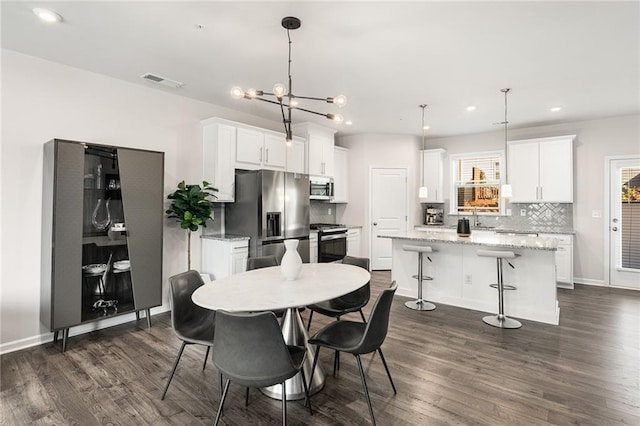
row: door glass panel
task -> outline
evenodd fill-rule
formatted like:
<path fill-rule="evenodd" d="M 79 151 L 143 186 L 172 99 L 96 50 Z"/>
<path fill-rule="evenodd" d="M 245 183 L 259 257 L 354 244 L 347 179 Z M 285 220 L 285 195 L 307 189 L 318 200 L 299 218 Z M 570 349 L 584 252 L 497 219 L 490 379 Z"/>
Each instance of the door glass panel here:
<path fill-rule="evenodd" d="M 84 165 L 83 238 L 82 263 L 83 267 L 82 302 L 82 322 L 133 310 L 133 297 L 128 256 L 126 229 L 122 200 L 117 152 L 116 148 L 87 144 L 85 148 Z"/>
<path fill-rule="evenodd" d="M 620 239 L 621 267 L 631 269 L 640 269 L 640 168 L 629 167 L 627 168 L 621 168 L 621 208 Z"/>

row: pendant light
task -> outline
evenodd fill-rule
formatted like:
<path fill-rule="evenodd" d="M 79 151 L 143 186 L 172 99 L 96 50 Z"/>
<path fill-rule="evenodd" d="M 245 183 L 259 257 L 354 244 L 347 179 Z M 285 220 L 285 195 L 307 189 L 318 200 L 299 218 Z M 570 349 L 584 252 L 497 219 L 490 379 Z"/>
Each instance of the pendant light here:
<path fill-rule="evenodd" d="M 512 197 L 512 186 L 508 182 L 508 150 L 507 135 L 508 129 L 507 106 L 507 96 L 511 88 L 505 88 L 500 90 L 504 95 L 504 121 L 499 124 L 504 124 L 504 140 L 505 152 L 504 183 L 501 185 L 500 194 L 502 198 L 508 199 Z"/>
<path fill-rule="evenodd" d="M 420 186 L 418 196 L 421 201 L 425 201 L 428 197 L 428 189 L 424 181 L 424 161 L 425 139 L 425 109 L 427 106 L 427 104 L 422 104 L 418 106 L 422 109 L 422 141 L 421 164 L 421 181 L 422 185 Z"/>

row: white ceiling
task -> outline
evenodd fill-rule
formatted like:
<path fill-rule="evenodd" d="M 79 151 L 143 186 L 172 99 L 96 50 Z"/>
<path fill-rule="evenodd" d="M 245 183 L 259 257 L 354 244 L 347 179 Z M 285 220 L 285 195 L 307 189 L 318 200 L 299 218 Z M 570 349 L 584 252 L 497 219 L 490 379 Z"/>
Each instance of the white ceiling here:
<path fill-rule="evenodd" d="M 350 103 L 341 111 L 326 103 L 312 102 L 300 105 L 323 112 L 341 112 L 353 125 L 334 125 L 341 134 L 368 133 L 420 134 L 421 113 L 418 104 L 427 103 L 428 137 L 436 137 L 496 130 L 492 123 L 503 120 L 504 99 L 500 89 L 509 86 L 509 121 L 512 128 L 629 114 L 640 113 L 640 2 L 610 2 L 541 1 L 529 2 L 332 2 L 316 1 L 282 2 L 174 2 L 154 1 L 132 2 L 81 2 L 27 1 L 11 2 L 2 0 L 2 47 L 64 64 L 280 121 L 279 107 L 260 102 L 230 99 L 229 90 L 234 85 L 270 91 L 275 82 L 287 83 L 287 35 L 280 23 L 284 16 L 296 16 L 302 20 L 302 28 L 291 32 L 293 91 L 298 95 L 322 97 L 346 94 Z M 63 22 L 55 25 L 41 23 L 30 10 L 34 7 L 47 7 L 63 16 Z M 186 83 L 181 89 L 168 89 L 139 78 L 148 72 Z M 294 122 L 310 121 L 331 124 L 328 120 L 302 112 L 294 112 Z M 549 112 L 552 106 L 562 106 L 561 112 Z M 467 105 L 476 105 L 477 111 L 466 112 Z"/>

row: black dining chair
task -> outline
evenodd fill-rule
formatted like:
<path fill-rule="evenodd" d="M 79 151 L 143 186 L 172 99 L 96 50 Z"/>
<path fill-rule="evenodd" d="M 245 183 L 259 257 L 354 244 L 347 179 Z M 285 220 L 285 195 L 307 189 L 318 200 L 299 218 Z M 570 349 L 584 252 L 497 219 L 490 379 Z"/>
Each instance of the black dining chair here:
<path fill-rule="evenodd" d="M 255 257 L 247 258 L 247 271 L 269 267 L 278 266 L 278 262 L 276 256 L 259 256 Z M 273 311 L 277 318 L 282 318 L 286 311 L 283 309 Z"/>
<path fill-rule="evenodd" d="M 383 290 L 378 297 L 370 314 L 368 323 L 348 321 L 335 321 L 324 327 L 309 339 L 309 343 L 317 346 L 315 353 L 315 357 L 311 373 L 312 378 L 318 359 L 320 348 L 324 347 L 337 351 L 351 353 L 356 358 L 363 387 L 373 425 L 376 424 L 360 356 L 366 354 L 377 351 L 379 354 L 393 389 L 395 395 L 397 392 L 381 349 L 387 333 L 391 306 L 394 294 L 398 285 L 393 281 L 389 288 Z"/>
<path fill-rule="evenodd" d="M 182 340 L 182 344 L 170 375 L 168 379 L 161 399 L 164 399 L 179 362 L 186 345 L 191 344 L 199 344 L 207 347 L 203 366 L 205 370 L 208 356 L 214 340 L 215 312 L 196 305 L 191 298 L 195 290 L 204 284 L 200 275 L 195 269 L 170 277 L 171 318 L 174 331 L 177 337 Z"/>
<path fill-rule="evenodd" d="M 273 312 L 245 313 L 234 313 L 218 310 L 216 320 L 216 330 L 215 343 L 213 347 L 213 361 L 222 375 L 226 379 L 215 423 L 218 424 L 228 392 L 229 385 L 231 381 L 247 388 L 258 388 L 282 384 L 282 402 L 283 424 L 286 424 L 286 388 L 285 381 L 302 371 L 306 351 L 304 347 L 286 345 L 279 325 Z M 301 372 L 305 392 L 305 401 L 312 415 L 306 378 Z"/>
<path fill-rule="evenodd" d="M 354 312 L 359 312 L 363 321 L 366 322 L 362 309 L 368 302 L 370 298 L 370 284 L 368 281 L 364 286 L 352 292 L 342 296 L 326 301 L 306 306 L 310 309 L 310 313 L 307 326 L 307 331 L 309 331 L 314 312 L 330 317 L 340 319 L 341 316 Z M 369 259 L 349 256 L 345 256 L 342 261 L 343 264 L 348 264 L 358 266 L 368 271 L 369 269 Z"/>
<path fill-rule="evenodd" d="M 251 257 L 247 259 L 247 268 L 246 266 L 247 271 L 257 269 L 274 266 L 278 266 L 277 258 L 274 256 L 258 256 L 256 257 Z"/>

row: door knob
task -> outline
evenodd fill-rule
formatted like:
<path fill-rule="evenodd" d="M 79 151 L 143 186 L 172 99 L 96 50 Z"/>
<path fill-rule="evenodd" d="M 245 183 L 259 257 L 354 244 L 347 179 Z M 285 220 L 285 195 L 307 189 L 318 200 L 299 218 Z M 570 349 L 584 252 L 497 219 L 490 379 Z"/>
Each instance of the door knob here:
<path fill-rule="evenodd" d="M 612 227 L 612 231 L 617 231 L 617 227 Z"/>
<path fill-rule="evenodd" d="M 373 222 L 373 226 L 377 226 L 377 222 Z"/>

